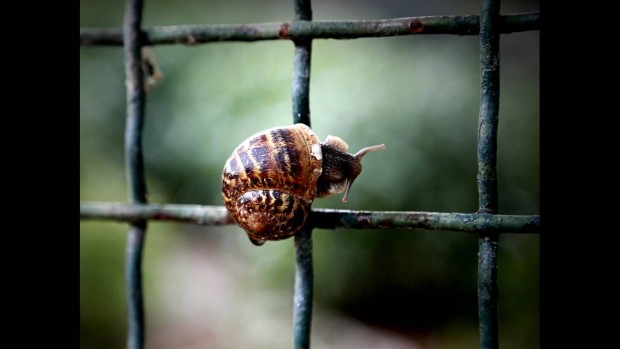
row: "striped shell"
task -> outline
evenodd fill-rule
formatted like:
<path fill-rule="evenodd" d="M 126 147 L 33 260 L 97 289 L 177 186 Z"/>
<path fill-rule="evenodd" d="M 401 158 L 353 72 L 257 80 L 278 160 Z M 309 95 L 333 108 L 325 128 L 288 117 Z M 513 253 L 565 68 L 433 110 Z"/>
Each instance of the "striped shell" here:
<path fill-rule="evenodd" d="M 322 172 L 322 153 L 319 139 L 307 125 L 297 124 L 292 126 L 273 128 L 260 132 L 248 138 L 237 147 L 226 162 L 222 176 L 222 195 L 226 206 L 232 217 L 247 233 L 253 243 L 259 245 L 268 240 L 280 240 L 290 237 L 302 228 L 316 194 L 316 183 Z"/>

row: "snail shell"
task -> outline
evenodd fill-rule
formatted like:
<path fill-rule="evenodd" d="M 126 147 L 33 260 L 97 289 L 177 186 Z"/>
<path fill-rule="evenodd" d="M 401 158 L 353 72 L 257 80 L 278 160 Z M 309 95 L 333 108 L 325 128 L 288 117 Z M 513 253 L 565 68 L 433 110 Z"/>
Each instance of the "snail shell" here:
<path fill-rule="evenodd" d="M 347 153 L 348 145 L 338 137 L 328 136 L 324 143 L 320 143 L 318 138 L 309 127 L 303 124 L 297 124 L 290 126 L 273 128 L 254 134 L 241 143 L 227 160 L 222 175 L 222 195 L 225 205 L 232 217 L 247 233 L 251 241 L 257 245 L 261 245 L 267 240 L 281 240 L 292 236 L 303 227 L 315 197 L 321 197 L 345 191 L 345 202 L 351 184 L 361 171 L 361 159 L 367 152 L 385 148 L 384 144 L 366 148 L 354 155 Z"/>

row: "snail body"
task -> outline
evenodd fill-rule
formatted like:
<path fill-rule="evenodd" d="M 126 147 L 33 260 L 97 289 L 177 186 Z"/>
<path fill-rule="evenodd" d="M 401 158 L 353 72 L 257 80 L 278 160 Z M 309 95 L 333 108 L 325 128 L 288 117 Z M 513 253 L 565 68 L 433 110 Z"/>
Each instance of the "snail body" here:
<path fill-rule="evenodd" d="M 361 158 L 370 151 L 386 148 L 383 144 L 362 149 L 354 155 L 347 153 L 348 145 L 338 137 L 330 136 L 322 143 L 309 127 L 302 123 L 289 126 L 272 128 L 252 135 L 240 144 L 226 161 L 222 176 L 222 195 L 225 205 L 234 221 L 238 223 L 247 233 L 251 241 L 256 245 L 261 245 L 267 240 L 281 240 L 291 237 L 303 227 L 308 216 L 314 198 L 345 192 L 344 201 L 354 180 L 361 172 Z"/>

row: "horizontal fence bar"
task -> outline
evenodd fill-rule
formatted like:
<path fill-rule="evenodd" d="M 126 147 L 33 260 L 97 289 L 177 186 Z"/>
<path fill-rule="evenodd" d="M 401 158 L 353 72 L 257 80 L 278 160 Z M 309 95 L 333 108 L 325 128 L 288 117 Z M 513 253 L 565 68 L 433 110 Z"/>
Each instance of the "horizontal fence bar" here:
<path fill-rule="evenodd" d="M 144 29 L 142 35 L 143 45 L 172 44 L 181 44 L 192 45 L 211 42 L 226 41 L 240 41 L 244 42 L 286 39 L 290 40 L 301 39 L 351 39 L 369 37 L 381 37 L 428 34 L 479 35 L 479 15 L 464 15 L 462 16 L 426 16 L 376 20 L 296 21 L 273 23 L 161 26 Z M 122 34 L 120 28 L 80 28 L 80 46 L 99 45 L 118 46 L 122 45 Z M 521 32 L 540 29 L 540 12 L 523 13 L 500 16 L 499 29 L 501 33 Z"/>
<path fill-rule="evenodd" d="M 485 213 L 447 213 L 403 211 L 361 211 L 326 209 L 313 209 L 310 218 L 313 227 L 323 229 L 410 229 L 441 230 L 467 232 L 532 233 L 540 233 L 540 215 L 496 215 Z M 219 226 L 234 223 L 224 206 L 210 206 L 179 204 L 148 204 L 142 205 L 122 203 L 96 202 L 81 202 L 80 207 L 80 220 L 93 219 L 123 221 L 155 220 Z"/>

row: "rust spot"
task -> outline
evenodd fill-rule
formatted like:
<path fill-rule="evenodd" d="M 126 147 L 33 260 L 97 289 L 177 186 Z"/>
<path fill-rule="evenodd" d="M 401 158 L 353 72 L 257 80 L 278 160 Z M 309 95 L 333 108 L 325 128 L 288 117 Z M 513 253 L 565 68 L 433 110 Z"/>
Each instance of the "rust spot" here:
<path fill-rule="evenodd" d="M 413 214 L 407 215 L 405 218 L 405 222 L 408 228 L 413 229 L 421 228 L 423 229 L 429 226 L 429 217 L 427 214 L 415 213 Z"/>
<path fill-rule="evenodd" d="M 171 215 L 166 214 L 162 212 L 157 212 L 152 215 L 151 219 L 156 220 L 164 220 L 172 217 L 169 216 Z"/>
<path fill-rule="evenodd" d="M 187 36 L 185 43 L 188 45 L 192 46 L 197 44 L 198 43 L 196 39 L 193 35 L 192 36 L 191 34 Z"/>
<path fill-rule="evenodd" d="M 225 224 L 231 224 L 236 223 L 236 222 L 233 217 L 229 212 L 226 212 L 226 215 L 224 220 L 225 222 Z"/>
<path fill-rule="evenodd" d="M 410 23 L 409 28 L 409 29 L 412 34 L 416 34 L 423 33 L 424 31 L 424 24 L 417 19 L 416 19 Z"/>
<path fill-rule="evenodd" d="M 367 228 L 371 226 L 372 225 L 371 216 L 370 214 L 360 214 L 357 218 L 359 226 L 362 228 Z"/>
<path fill-rule="evenodd" d="M 278 33 L 280 38 L 285 39 L 290 39 L 290 37 L 288 34 L 288 30 L 290 26 L 290 24 L 289 22 L 285 22 L 280 26 L 279 33 Z"/>

